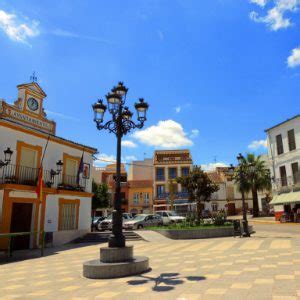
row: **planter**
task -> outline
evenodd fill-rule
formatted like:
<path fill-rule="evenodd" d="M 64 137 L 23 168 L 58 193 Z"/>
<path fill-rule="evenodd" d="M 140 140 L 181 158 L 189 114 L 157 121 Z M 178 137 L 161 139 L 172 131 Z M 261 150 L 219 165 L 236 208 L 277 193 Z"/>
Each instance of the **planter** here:
<path fill-rule="evenodd" d="M 173 229 L 167 229 L 157 230 L 157 232 L 171 239 L 179 240 L 182 239 L 203 239 L 210 238 L 223 237 L 227 237 L 234 236 L 234 231 L 233 227 L 222 227 L 218 228 L 209 228 L 185 229 L 181 230 Z M 249 226 L 249 231 L 251 232 L 253 231 L 252 226 Z"/>

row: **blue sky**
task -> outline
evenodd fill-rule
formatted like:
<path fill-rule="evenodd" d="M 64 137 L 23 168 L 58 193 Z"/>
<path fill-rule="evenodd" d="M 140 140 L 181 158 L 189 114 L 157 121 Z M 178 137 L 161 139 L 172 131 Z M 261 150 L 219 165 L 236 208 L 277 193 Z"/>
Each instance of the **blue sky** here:
<path fill-rule="evenodd" d="M 111 134 L 97 131 L 92 120 L 91 104 L 106 94 L 121 79 L 129 88 L 128 103 L 131 107 L 140 96 L 150 103 L 149 117 L 144 130 L 127 137 L 123 149 L 124 160 L 129 161 L 134 158 L 141 159 L 151 156 L 154 149 L 175 148 L 190 148 L 195 163 L 208 165 L 215 162 L 222 164 L 234 163 L 237 153 L 253 151 L 260 153 L 265 152 L 265 129 L 299 113 L 300 53 L 300 35 L 299 0 L 177 0 L 67 1 L 6 1 L 0 0 L 0 36 L 1 58 L 0 97 L 12 102 L 16 97 L 16 85 L 28 81 L 32 71 L 36 71 L 39 83 L 48 95 L 45 105 L 49 117 L 57 120 L 57 135 L 99 148 L 100 157 L 109 160 L 115 156 L 115 138 Z"/>

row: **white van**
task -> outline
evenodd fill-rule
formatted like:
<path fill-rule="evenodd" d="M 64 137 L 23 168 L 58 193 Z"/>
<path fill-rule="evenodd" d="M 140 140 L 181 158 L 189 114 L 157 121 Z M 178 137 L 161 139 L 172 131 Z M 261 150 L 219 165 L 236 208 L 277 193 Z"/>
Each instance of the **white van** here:
<path fill-rule="evenodd" d="M 174 211 L 157 211 L 156 214 L 161 216 L 163 221 L 163 224 L 166 225 L 173 223 L 180 223 L 185 221 L 187 219 L 184 217 L 180 216 Z"/>

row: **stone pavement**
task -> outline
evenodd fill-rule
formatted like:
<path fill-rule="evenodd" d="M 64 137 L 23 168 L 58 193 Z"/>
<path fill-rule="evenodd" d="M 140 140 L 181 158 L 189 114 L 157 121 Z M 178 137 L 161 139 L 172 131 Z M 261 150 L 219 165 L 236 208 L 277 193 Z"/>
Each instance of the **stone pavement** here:
<path fill-rule="evenodd" d="M 136 254 L 149 256 L 152 270 L 140 276 L 109 280 L 90 280 L 82 277 L 82 261 L 98 258 L 100 245 L 84 245 L 80 247 L 58 250 L 48 256 L 0 265 L 0 299 L 126 299 L 175 299 L 300 299 L 300 239 L 287 236 L 258 232 L 251 238 L 226 238 L 199 240 L 176 241 L 172 240 L 152 242 L 141 241 L 133 242 Z"/>

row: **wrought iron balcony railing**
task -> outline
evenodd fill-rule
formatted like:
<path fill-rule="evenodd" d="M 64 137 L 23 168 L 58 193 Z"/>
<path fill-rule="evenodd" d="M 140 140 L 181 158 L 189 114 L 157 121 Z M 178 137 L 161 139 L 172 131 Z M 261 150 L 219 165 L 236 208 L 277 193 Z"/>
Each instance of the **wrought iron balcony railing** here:
<path fill-rule="evenodd" d="M 16 165 L 10 164 L 0 168 L 0 184 L 18 184 L 23 185 L 36 186 L 38 181 L 39 169 Z M 43 170 L 43 179 L 45 187 L 49 187 L 67 190 L 72 190 L 85 191 L 86 187 L 86 179 L 80 176 L 79 181 L 77 176 L 72 176 L 68 175 L 60 174 L 53 176 L 49 170 Z"/>
<path fill-rule="evenodd" d="M 280 178 L 276 178 L 273 182 L 273 190 L 280 192 L 300 191 L 300 172 L 297 173 L 291 176 L 282 177 Z"/>
<path fill-rule="evenodd" d="M 174 193 L 174 197 L 175 199 L 179 199 L 188 198 L 189 196 L 190 195 L 186 192 L 176 192 L 178 193 Z M 158 194 L 155 199 L 158 200 L 169 199 L 170 197 L 170 193 L 160 193 L 162 194 Z"/>

